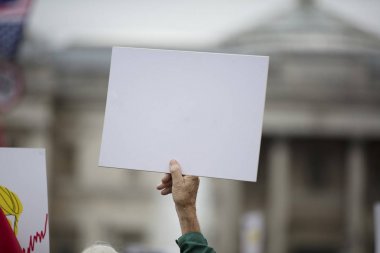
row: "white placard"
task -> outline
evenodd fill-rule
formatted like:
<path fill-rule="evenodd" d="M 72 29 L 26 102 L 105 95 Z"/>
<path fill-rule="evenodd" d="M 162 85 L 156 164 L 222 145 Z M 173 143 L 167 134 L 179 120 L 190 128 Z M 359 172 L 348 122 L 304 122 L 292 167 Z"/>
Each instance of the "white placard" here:
<path fill-rule="evenodd" d="M 374 210 L 375 218 L 374 216 L 375 226 L 375 243 L 376 253 L 380 253 L 380 203 L 377 203 L 375 206 Z"/>
<path fill-rule="evenodd" d="M 47 186 L 45 153 L 45 149 L 0 148 L 0 206 L 10 222 L 13 230 L 17 235 L 18 240 L 25 253 L 49 253 L 49 236 Z"/>
<path fill-rule="evenodd" d="M 249 181 L 256 181 L 258 161 L 260 147 L 269 57 L 259 56 L 167 50 L 115 47 L 112 52 L 112 56 L 107 101 L 99 166 L 124 168 L 160 172 L 167 172 L 169 160 L 176 159 L 181 163 L 184 174 Z"/>

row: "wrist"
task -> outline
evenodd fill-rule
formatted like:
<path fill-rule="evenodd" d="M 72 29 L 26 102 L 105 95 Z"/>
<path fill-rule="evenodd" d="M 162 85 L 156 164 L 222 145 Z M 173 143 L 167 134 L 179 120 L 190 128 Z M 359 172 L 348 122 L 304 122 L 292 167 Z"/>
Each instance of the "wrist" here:
<path fill-rule="evenodd" d="M 180 224 L 181 228 L 182 234 L 185 234 L 191 232 L 200 232 L 200 228 L 196 212 L 196 206 L 194 205 L 185 205 L 187 206 L 176 205 L 176 209 Z"/>

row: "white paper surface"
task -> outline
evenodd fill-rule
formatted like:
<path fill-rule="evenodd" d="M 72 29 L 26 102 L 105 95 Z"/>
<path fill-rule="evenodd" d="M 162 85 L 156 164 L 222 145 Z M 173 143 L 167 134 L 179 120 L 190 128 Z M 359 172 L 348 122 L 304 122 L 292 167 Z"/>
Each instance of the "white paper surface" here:
<path fill-rule="evenodd" d="M 165 50 L 115 47 L 113 49 L 102 143 L 99 164 L 101 166 L 161 172 L 168 172 L 168 164 L 171 159 L 177 159 L 182 166 L 184 174 L 249 181 L 256 181 L 262 126 L 269 58 L 263 56 L 241 55 Z"/>
<path fill-rule="evenodd" d="M 380 253 L 380 203 L 377 203 L 375 206 L 374 212 L 375 214 L 374 220 L 375 222 L 375 243 L 376 253 Z"/>
<path fill-rule="evenodd" d="M 49 253 L 49 237 L 48 212 L 47 183 L 46 172 L 45 149 L 39 149 L 4 148 L 0 148 L 0 186 L 7 189 L 16 195 L 21 203 L 22 207 L 22 211 L 18 218 L 18 230 L 17 237 L 22 248 L 27 253 L 29 248 L 30 252 Z M 5 211 L 6 208 L 11 209 L 9 199 L 5 201 L 3 197 L 0 201 L 0 207 Z M 14 225 L 15 215 L 8 214 L 7 217 L 11 222 L 12 229 L 14 230 Z M 34 240 L 36 235 L 38 240 Z M 31 243 L 31 241 L 34 247 L 34 251 Z"/>

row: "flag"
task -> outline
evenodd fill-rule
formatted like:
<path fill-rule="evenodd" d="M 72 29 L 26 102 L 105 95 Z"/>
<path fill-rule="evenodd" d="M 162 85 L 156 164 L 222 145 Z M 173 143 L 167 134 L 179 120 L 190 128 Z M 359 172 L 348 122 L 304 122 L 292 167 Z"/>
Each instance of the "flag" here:
<path fill-rule="evenodd" d="M 0 59 L 4 59 L 8 60 L 10 59 L 14 59 L 16 55 L 18 47 L 22 38 L 23 27 L 29 5 L 30 5 L 30 0 L 0 0 Z"/>
<path fill-rule="evenodd" d="M 23 253 L 23 252 L 15 234 L 10 225 L 2 209 L 0 207 L 0 252 L 9 253 Z"/>

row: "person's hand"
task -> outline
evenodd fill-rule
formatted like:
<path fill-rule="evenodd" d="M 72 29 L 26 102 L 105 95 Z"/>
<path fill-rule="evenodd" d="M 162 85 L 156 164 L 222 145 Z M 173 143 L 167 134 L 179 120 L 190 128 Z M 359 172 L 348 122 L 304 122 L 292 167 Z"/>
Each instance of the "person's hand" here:
<path fill-rule="evenodd" d="M 196 200 L 199 184 L 199 178 L 195 176 L 184 176 L 182 175 L 180 166 L 178 162 L 173 159 L 170 163 L 170 170 L 171 174 L 167 174 L 162 178 L 161 183 L 157 188 L 157 190 L 160 190 L 162 195 L 167 195 L 171 193 L 174 201 L 175 205 L 181 228 L 182 234 L 185 234 L 191 232 L 200 232 L 200 228 L 196 213 Z"/>
<path fill-rule="evenodd" d="M 156 188 L 161 191 L 161 195 L 167 195 L 171 193 L 176 206 L 180 207 L 184 207 L 195 206 L 197 194 L 199 186 L 199 178 L 195 176 L 183 176 L 181 172 L 181 168 L 179 163 L 175 160 L 170 160 L 170 170 L 171 174 L 166 174 L 162 179 L 161 184 Z"/>

